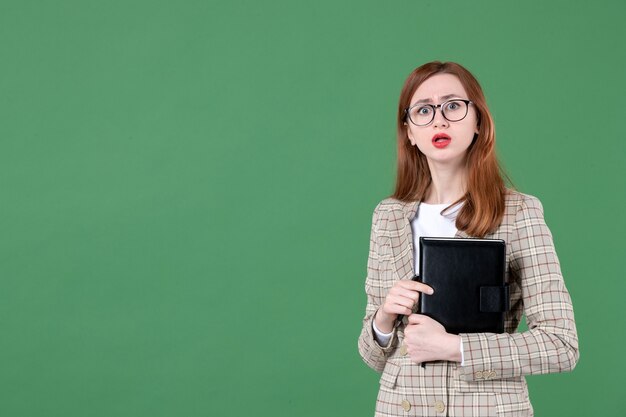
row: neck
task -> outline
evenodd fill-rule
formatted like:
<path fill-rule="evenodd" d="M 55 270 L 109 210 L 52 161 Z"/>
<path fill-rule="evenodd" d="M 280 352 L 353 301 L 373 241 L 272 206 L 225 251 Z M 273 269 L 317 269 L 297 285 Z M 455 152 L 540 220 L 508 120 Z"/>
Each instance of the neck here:
<path fill-rule="evenodd" d="M 467 169 L 463 164 L 454 166 L 447 165 L 443 166 L 429 161 L 429 165 L 432 181 L 426 193 L 424 202 L 430 204 L 447 204 L 452 203 L 460 198 L 466 193 L 467 173 Z"/>

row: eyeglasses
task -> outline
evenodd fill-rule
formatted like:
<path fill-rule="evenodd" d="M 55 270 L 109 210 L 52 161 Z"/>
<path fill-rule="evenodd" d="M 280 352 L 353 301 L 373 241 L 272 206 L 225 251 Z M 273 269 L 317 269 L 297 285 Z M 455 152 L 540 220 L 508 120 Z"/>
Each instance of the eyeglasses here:
<path fill-rule="evenodd" d="M 460 99 L 452 99 L 438 105 L 424 104 L 416 104 L 405 109 L 405 120 L 408 118 L 415 126 L 424 126 L 429 124 L 433 121 L 435 114 L 437 108 L 441 108 L 442 114 L 445 119 L 452 122 L 456 122 L 465 118 L 468 112 L 469 104 L 473 104 L 472 100 Z"/>

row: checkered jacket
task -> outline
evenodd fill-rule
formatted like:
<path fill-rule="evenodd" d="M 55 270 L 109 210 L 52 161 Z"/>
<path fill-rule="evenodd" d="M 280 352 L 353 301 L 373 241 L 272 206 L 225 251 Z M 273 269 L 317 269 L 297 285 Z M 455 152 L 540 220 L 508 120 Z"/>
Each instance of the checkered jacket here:
<path fill-rule="evenodd" d="M 368 366 L 381 373 L 379 393 L 376 402 L 375 416 L 533 416 L 533 409 L 529 400 L 525 375 L 571 371 L 579 359 L 578 341 L 571 299 L 563 280 L 551 233 L 544 220 L 542 204 L 536 197 L 507 189 L 505 214 L 501 226 L 484 238 L 503 239 L 506 243 L 506 279 L 510 286 L 510 310 L 505 316 L 505 330 L 504 334 L 482 333 L 461 333 L 464 350 L 464 367 L 457 362 L 441 361 L 429 363 L 424 367 L 412 362 L 403 343 L 406 320 L 396 328 L 389 344 L 382 348 L 374 338 L 372 319 L 396 280 L 411 278 L 414 274 L 412 222 L 420 202 L 405 203 L 388 197 L 376 206 L 373 215 L 365 287 L 367 302 L 362 330 L 358 340 L 358 351 Z M 526 314 L 528 331 L 516 333 L 522 314 Z M 473 237 L 459 230 L 454 237 L 461 238 Z"/>

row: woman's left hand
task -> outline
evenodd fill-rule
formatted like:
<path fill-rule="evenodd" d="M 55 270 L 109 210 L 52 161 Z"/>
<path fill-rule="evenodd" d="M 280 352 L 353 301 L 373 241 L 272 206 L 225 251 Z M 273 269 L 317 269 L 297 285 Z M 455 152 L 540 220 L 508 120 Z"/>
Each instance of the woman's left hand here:
<path fill-rule="evenodd" d="M 409 322 L 404 331 L 405 338 L 404 342 L 407 347 L 407 351 L 414 363 L 420 363 L 429 361 L 442 360 L 461 362 L 460 341 L 460 336 L 448 333 L 441 324 L 428 316 L 417 314 L 413 314 L 408 317 Z"/>

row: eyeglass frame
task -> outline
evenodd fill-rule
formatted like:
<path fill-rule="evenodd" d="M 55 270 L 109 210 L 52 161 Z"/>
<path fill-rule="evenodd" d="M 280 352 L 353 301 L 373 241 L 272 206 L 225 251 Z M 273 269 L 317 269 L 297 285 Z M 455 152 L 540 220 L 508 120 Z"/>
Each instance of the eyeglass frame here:
<path fill-rule="evenodd" d="M 436 105 L 425 103 L 418 103 L 408 107 L 404 110 L 405 116 L 404 114 L 405 125 L 407 119 L 416 126 L 420 127 L 429 125 L 434 119 L 436 114 L 437 108 L 441 108 L 441 113 L 444 118 L 450 122 L 457 122 L 462 120 L 466 118 L 469 111 L 469 105 L 474 103 L 473 101 L 468 99 L 452 98 L 438 105 Z M 420 125 L 416 124 L 409 116 L 409 111 L 413 108 L 418 106 L 430 106 L 433 110 L 432 119 L 428 123 Z M 443 106 L 452 101 L 463 101 L 466 105 L 466 113 L 461 119 L 455 120 L 451 120 L 446 117 L 443 110 Z"/>

